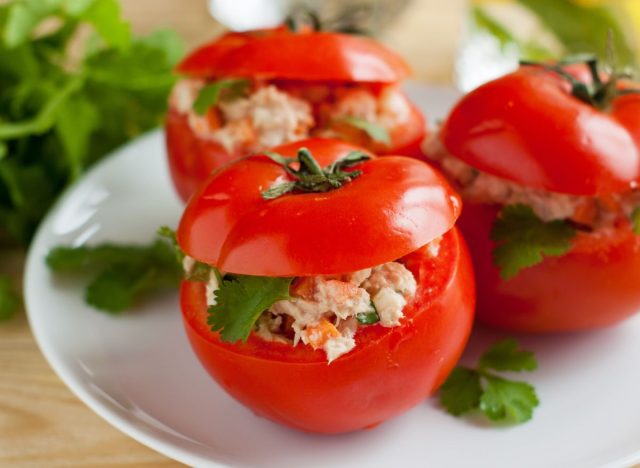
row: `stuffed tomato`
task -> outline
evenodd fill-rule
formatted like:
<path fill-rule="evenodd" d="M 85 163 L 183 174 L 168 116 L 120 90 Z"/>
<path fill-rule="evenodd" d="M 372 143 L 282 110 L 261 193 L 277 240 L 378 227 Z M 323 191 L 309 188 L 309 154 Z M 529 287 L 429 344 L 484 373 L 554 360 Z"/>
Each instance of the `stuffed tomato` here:
<path fill-rule="evenodd" d="M 418 155 L 420 143 L 426 132 L 425 119 L 398 86 L 410 71 L 403 59 L 372 39 L 340 33 L 316 31 L 308 27 L 294 31 L 282 26 L 277 29 L 242 33 L 230 32 L 194 51 L 178 67 L 178 72 L 185 76 L 175 85 L 169 100 L 169 110 L 166 120 L 166 135 L 170 170 L 178 193 L 185 201 L 214 169 L 240 157 L 311 136 L 334 137 L 364 146 L 380 154 L 401 154 Z"/>
<path fill-rule="evenodd" d="M 263 417 L 301 430 L 324 433 L 339 433 L 371 427 L 413 407 L 434 392 L 453 368 L 465 345 L 472 325 L 475 296 L 473 273 L 465 244 L 454 225 L 462 205 L 441 176 L 420 160 L 396 156 L 378 158 L 347 143 L 326 139 L 311 139 L 245 158 L 214 173 L 188 203 L 176 236 L 185 256 L 186 279 L 181 286 L 181 304 L 185 327 L 195 353 L 213 378 L 233 397 Z"/>
<path fill-rule="evenodd" d="M 640 97 L 635 84 L 617 76 L 600 73 L 595 59 L 587 63 L 564 66 L 550 64 L 529 64 L 468 94 L 457 105 L 444 123 L 438 137 L 431 140 L 425 150 L 459 190 L 466 205 L 459 225 L 468 242 L 475 267 L 478 286 L 478 320 L 503 329 L 530 332 L 551 332 L 590 329 L 614 324 L 634 314 L 640 307 L 640 193 L 637 186 L 640 173 Z"/>

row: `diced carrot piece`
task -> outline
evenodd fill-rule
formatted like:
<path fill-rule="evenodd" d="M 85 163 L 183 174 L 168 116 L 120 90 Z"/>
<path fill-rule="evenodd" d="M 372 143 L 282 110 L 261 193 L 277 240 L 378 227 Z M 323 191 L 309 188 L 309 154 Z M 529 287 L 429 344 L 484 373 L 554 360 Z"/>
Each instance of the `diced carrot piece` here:
<path fill-rule="evenodd" d="M 322 319 L 318 324 L 306 327 L 305 331 L 307 335 L 309 344 L 315 349 L 322 347 L 329 339 L 340 337 L 340 333 L 332 323 L 325 319 Z"/>

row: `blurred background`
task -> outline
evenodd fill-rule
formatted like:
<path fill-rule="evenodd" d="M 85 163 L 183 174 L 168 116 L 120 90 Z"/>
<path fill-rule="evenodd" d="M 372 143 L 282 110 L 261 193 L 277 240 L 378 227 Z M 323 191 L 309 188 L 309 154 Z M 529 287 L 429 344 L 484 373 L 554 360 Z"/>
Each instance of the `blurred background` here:
<path fill-rule="evenodd" d="M 87 20 L 112 44 L 86 59 L 87 68 L 102 78 L 77 93 L 88 101 L 66 114 L 70 120 L 74 140 L 66 141 L 64 119 L 42 121 L 36 131 L 18 138 L 7 135 L 16 130 L 0 132 L 0 320 L 0 389 L 0 466 L 137 465 L 155 466 L 172 463 L 114 430 L 76 399 L 54 375 L 37 348 L 20 305 L 19 290 L 24 256 L 33 231 L 59 192 L 108 151 L 160 123 L 166 96 L 171 83 L 170 71 L 182 48 L 174 40 L 182 39 L 186 51 L 218 35 L 226 27 L 240 29 L 277 24 L 294 3 L 304 3 L 328 17 L 349 13 L 367 30 L 406 57 L 414 69 L 414 79 L 433 84 L 457 86 L 465 91 L 516 67 L 519 59 L 544 60 L 587 51 L 603 57 L 607 55 L 606 35 L 611 31 L 617 67 L 636 68 L 640 46 L 640 0 L 398 0 L 372 1 L 322 0 L 298 2 L 279 0 L 103 0 L 104 9 Z M 66 63 L 47 75 L 24 78 L 34 70 L 11 55 L 33 45 L 32 28 L 49 25 L 30 24 L 23 11 L 15 16 L 13 35 L 2 29 L 7 16 L 0 13 L 0 129 L 3 124 L 32 118 L 73 74 Z M 173 31 L 172 37 L 155 35 L 135 50 L 117 44 L 129 40 L 127 25 L 105 22 L 106 16 L 117 14 L 118 4 L 135 37 L 146 36 L 161 28 Z M 0 0 L 0 6 L 20 3 L 40 12 L 61 0 Z M 129 85 L 132 76 L 142 83 L 153 83 L 157 92 L 143 95 Z M 138 60 L 130 50 L 157 59 Z M 41 190 L 56 176 L 55 182 L 48 191 Z M 110 112 L 108 120 L 98 118 L 102 112 Z M 92 3 L 88 0 L 72 2 L 77 5 Z M 71 163 L 60 165 L 65 156 Z M 108 122 L 120 123 L 108 129 Z M 159 77 L 169 80 L 152 82 Z"/>
<path fill-rule="evenodd" d="M 123 0 L 125 15 L 135 19 L 134 28 L 143 34 L 161 25 L 175 28 L 190 47 L 211 37 L 221 30 L 223 24 L 232 29 L 242 30 L 279 24 L 293 6 L 305 5 L 319 12 L 322 17 L 333 17 L 350 12 L 355 6 L 364 7 L 361 22 L 373 34 L 407 57 L 414 69 L 416 79 L 436 83 L 456 83 L 466 90 L 516 67 L 518 59 L 541 60 L 563 57 L 570 54 L 592 52 L 605 57 L 607 32 L 611 30 L 618 66 L 635 66 L 640 42 L 640 0 L 447 0 L 352 0 L 245 0 L 241 2 L 228 0 L 188 0 L 177 2 L 159 0 Z M 217 20 L 212 22 L 206 10 Z"/>

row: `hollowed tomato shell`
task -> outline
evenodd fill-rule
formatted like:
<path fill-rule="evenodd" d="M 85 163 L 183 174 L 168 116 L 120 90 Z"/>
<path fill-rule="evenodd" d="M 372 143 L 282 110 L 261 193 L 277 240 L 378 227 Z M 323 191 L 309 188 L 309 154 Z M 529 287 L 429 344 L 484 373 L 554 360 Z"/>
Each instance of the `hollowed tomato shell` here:
<path fill-rule="evenodd" d="M 417 278 L 418 288 L 415 298 L 404 309 L 405 316 L 399 327 L 387 328 L 377 325 L 362 327 L 356 332 L 356 348 L 328 365 L 324 353 L 309 348 L 265 341 L 252 335 L 245 344 L 222 343 L 218 334 L 210 331 L 206 323 L 207 311 L 204 283 L 184 282 L 181 289 L 181 303 L 185 328 L 194 351 L 211 376 L 233 397 L 259 415 L 280 423 L 302 430 L 323 433 L 341 433 L 370 427 L 406 411 L 423 401 L 439 387 L 457 362 L 467 341 L 472 326 L 474 305 L 474 282 L 471 265 L 464 241 L 455 227 L 442 238 L 439 255 L 433 258 L 425 246 L 401 259 Z"/>
<path fill-rule="evenodd" d="M 513 279 L 505 280 L 500 278 L 498 268 L 493 264 L 492 253 L 495 245 L 490 239 L 490 231 L 499 210 L 496 206 L 469 203 L 465 203 L 465 209 L 458 224 L 468 242 L 476 273 L 478 288 L 478 303 L 477 316 L 479 321 L 494 327 L 511 331 L 528 332 L 560 332 L 586 330 L 613 325 L 637 313 L 640 309 L 640 238 L 632 232 L 629 226 L 621 226 L 616 230 L 598 237 L 592 235 L 578 234 L 571 251 L 561 257 L 548 257 L 538 264 L 522 270 Z"/>

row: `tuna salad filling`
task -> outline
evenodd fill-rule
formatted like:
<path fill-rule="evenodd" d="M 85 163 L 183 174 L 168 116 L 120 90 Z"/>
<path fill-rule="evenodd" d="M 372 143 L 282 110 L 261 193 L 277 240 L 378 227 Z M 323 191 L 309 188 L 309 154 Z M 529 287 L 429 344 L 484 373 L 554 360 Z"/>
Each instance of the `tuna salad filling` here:
<path fill-rule="evenodd" d="M 505 179 L 482 172 L 451 155 L 443 146 L 438 137 L 433 137 L 424 142 L 423 149 L 428 158 L 436 163 L 461 194 L 464 200 L 480 203 L 504 205 L 513 205 L 522 204 L 531 207 L 537 217 L 544 221 L 561 220 L 568 220 L 576 227 L 585 231 L 606 230 L 616 226 L 621 218 L 629 219 L 634 211 L 640 204 L 640 190 L 632 188 L 629 192 L 604 196 L 581 196 L 550 192 L 545 190 L 527 187 Z"/>
<path fill-rule="evenodd" d="M 200 138 L 216 141 L 226 150 L 232 153 L 252 153 L 312 136 L 340 137 L 362 143 L 381 132 L 367 132 L 367 125 L 372 125 L 388 134 L 401 122 L 406 120 L 411 112 L 410 106 L 397 86 L 386 86 L 379 89 L 364 85 L 353 85 L 331 86 L 320 84 L 280 84 L 273 82 L 249 82 L 246 91 L 243 95 L 220 100 L 202 115 L 193 109 L 201 91 L 207 84 L 204 80 L 182 79 L 174 88 L 170 97 L 170 107 L 180 113 L 187 116 L 190 127 Z"/>
<path fill-rule="evenodd" d="M 401 262 L 390 262 L 375 267 L 340 275 L 298 277 L 293 280 L 290 289 L 290 299 L 277 301 L 261 314 L 254 327 L 254 334 L 265 340 L 284 343 L 295 346 L 300 344 L 323 350 L 329 363 L 357 347 L 355 337 L 358 328 L 375 324 L 385 327 L 399 326 L 404 316 L 403 309 L 416 296 L 417 284 L 413 275 Z M 212 269 L 206 290 L 208 307 L 216 304 L 216 291 L 219 287 L 218 274 Z M 431 242 L 435 246 L 428 251 L 437 255 L 438 242 Z"/>

